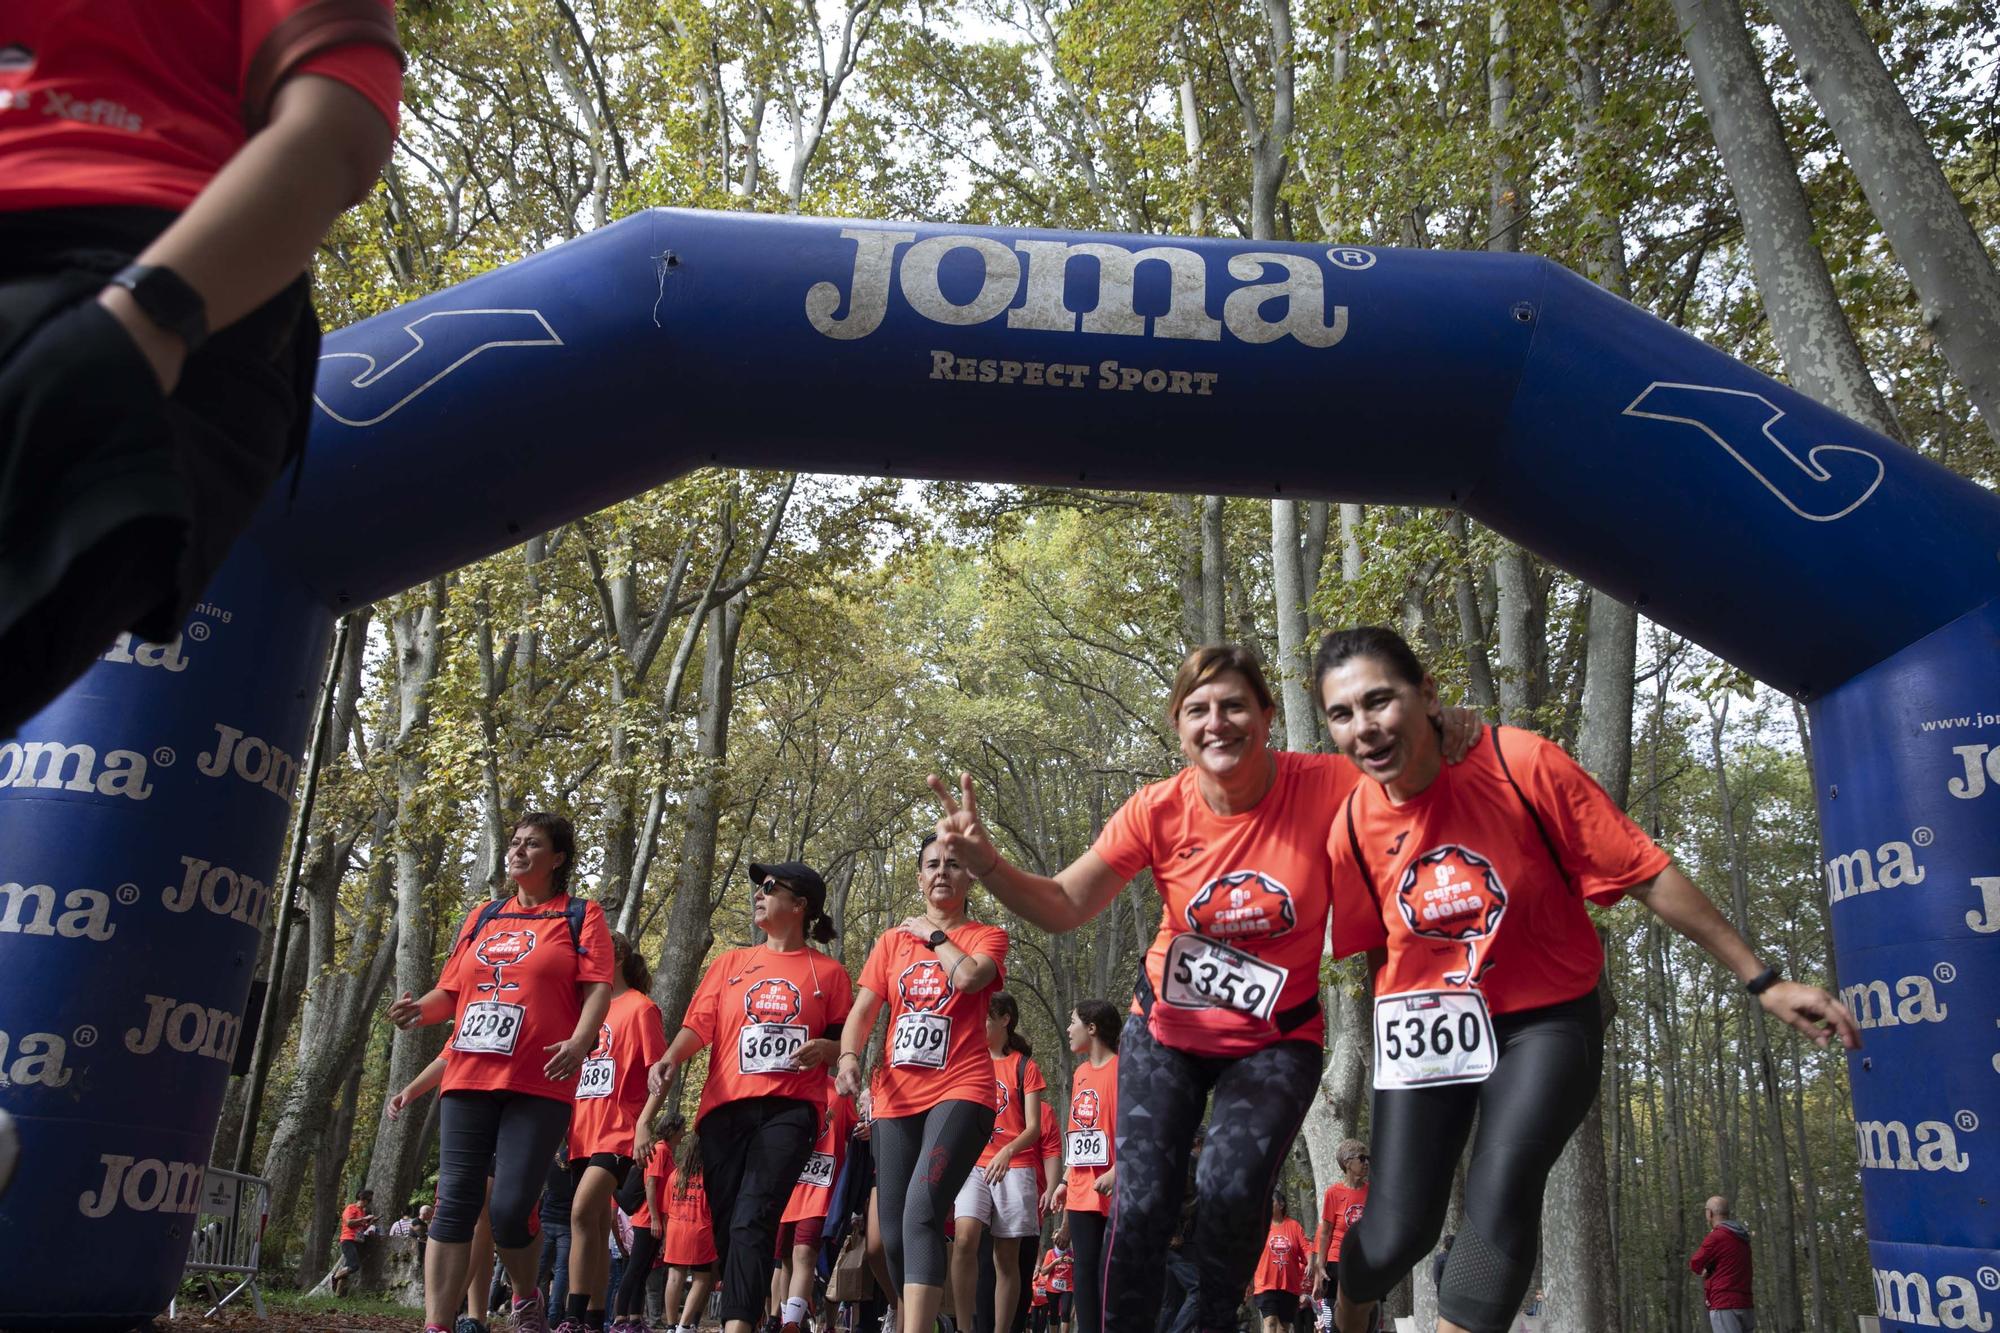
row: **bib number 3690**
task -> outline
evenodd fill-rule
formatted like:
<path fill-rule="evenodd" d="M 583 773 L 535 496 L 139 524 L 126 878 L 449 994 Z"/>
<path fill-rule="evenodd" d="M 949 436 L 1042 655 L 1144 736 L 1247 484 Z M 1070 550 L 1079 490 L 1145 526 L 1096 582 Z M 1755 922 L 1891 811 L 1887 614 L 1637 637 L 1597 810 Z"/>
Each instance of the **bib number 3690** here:
<path fill-rule="evenodd" d="M 1484 996 L 1477 991 L 1441 990 L 1377 997 L 1374 1013 L 1375 1065 L 1374 1088 L 1397 1089 L 1484 1081 L 1495 1070 L 1497 1054 L 1490 1014 Z"/>
<path fill-rule="evenodd" d="M 739 1038 L 739 1067 L 744 1074 L 765 1074 L 794 1072 L 797 1058 L 807 1039 L 808 1029 L 803 1025 L 764 1023 L 750 1023 L 741 1028 Z"/>
<path fill-rule="evenodd" d="M 949 1016 L 933 1013 L 912 1011 L 901 1014 L 896 1024 L 891 1045 L 890 1062 L 892 1066 L 915 1066 L 933 1069 L 945 1068 L 950 1044 L 951 1020 Z"/>
<path fill-rule="evenodd" d="M 1167 951 L 1161 996 L 1168 1005 L 1193 1009 L 1226 1008 L 1269 1022 L 1289 971 L 1199 934 L 1187 932 L 1175 935 Z"/>
<path fill-rule="evenodd" d="M 525 1011 L 524 1006 L 496 1001 L 475 1001 L 465 1006 L 453 1044 L 458 1052 L 512 1056 L 521 1030 Z"/>

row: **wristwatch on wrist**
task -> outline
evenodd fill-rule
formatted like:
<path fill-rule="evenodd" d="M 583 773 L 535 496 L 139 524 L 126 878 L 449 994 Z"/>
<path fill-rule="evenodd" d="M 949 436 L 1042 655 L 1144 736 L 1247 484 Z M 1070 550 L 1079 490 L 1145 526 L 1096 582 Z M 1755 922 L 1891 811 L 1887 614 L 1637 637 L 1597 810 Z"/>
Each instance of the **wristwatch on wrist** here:
<path fill-rule="evenodd" d="M 190 355 L 205 342 L 209 333 L 204 298 L 178 274 L 166 266 L 135 264 L 124 267 L 110 278 L 109 285 L 125 288 L 149 319 L 164 330 L 179 337 Z"/>
<path fill-rule="evenodd" d="M 1777 969 L 1767 966 L 1760 974 L 1745 983 L 1745 990 L 1752 995 L 1760 995 L 1781 979 Z"/>
<path fill-rule="evenodd" d="M 932 932 L 927 941 L 928 945 L 934 950 L 949 940 L 949 936 L 945 930 L 937 929 Z"/>

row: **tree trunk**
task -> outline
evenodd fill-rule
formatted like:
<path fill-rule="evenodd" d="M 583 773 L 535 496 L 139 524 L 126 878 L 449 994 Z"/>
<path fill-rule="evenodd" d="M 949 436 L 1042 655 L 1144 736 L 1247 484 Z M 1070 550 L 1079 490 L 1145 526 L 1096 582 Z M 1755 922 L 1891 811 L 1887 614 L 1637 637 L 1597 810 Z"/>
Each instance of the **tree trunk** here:
<path fill-rule="evenodd" d="M 1924 131 L 1900 93 L 1851 0 L 1772 0 L 1769 8 L 1794 51 L 1801 76 L 1823 111 L 1919 300 L 1920 316 L 1995 440 L 2000 440 L 2000 277 L 1934 157 Z"/>
<path fill-rule="evenodd" d="M 1203 496 L 1201 503 L 1202 558 L 1201 563 L 1202 625 L 1202 643 L 1219 644 L 1225 640 L 1225 604 L 1226 548 L 1224 529 L 1224 501 L 1222 496 Z"/>
<path fill-rule="evenodd" d="M 1497 632 L 1500 666 L 1497 688 L 1502 722 L 1527 728 L 1534 725 L 1533 713 L 1541 700 L 1539 687 L 1546 623 L 1533 561 L 1525 550 L 1510 543 L 1492 566 L 1499 593 Z"/>
<path fill-rule="evenodd" d="M 1352 583 L 1360 578 L 1363 557 L 1360 542 L 1360 530 L 1363 520 L 1363 506 L 1359 504 L 1342 503 L 1339 507 L 1339 525 L 1341 540 L 1341 566 L 1343 582 Z"/>
<path fill-rule="evenodd" d="M 681 852 L 674 897 L 652 991 L 671 1032 L 676 1031 L 699 980 L 702 964 L 711 945 L 712 887 L 719 824 L 725 788 L 725 767 L 734 682 L 734 661 L 748 599 L 748 591 L 740 591 L 709 611 L 706 652 L 699 693 L 696 774 L 687 801 Z"/>
<path fill-rule="evenodd" d="M 1281 498 L 1271 502 L 1273 586 L 1279 650 L 1277 670 L 1286 748 L 1300 753 L 1318 750 L 1319 734 L 1307 677 L 1308 630 L 1305 605 L 1308 595 L 1303 578 L 1299 503 Z"/>
<path fill-rule="evenodd" d="M 1872 380 L 1817 247 L 1810 210 L 1737 0 L 1672 0 L 1697 87 L 1738 206 L 1759 289 L 1775 341 L 1793 385 L 1819 401 L 1892 437 L 1901 438 L 1893 413 Z"/>
<path fill-rule="evenodd" d="M 1190 495 L 1175 495 L 1170 500 L 1180 538 L 1180 576 L 1179 583 L 1182 633 L 1185 649 L 1189 651 L 1207 641 L 1204 595 L 1203 562 L 1204 539 L 1202 501 Z"/>
<path fill-rule="evenodd" d="M 335 1111 L 322 1132 L 313 1156 L 313 1202 L 303 1230 L 303 1251 L 298 1273 L 300 1287 L 310 1287 L 327 1271 L 333 1258 L 341 1211 L 350 1196 L 344 1184 L 356 1116 L 357 1103 L 364 1062 L 357 1057 L 343 1085 Z M 386 1202 L 382 1207 L 393 1213 L 400 1207 Z"/>

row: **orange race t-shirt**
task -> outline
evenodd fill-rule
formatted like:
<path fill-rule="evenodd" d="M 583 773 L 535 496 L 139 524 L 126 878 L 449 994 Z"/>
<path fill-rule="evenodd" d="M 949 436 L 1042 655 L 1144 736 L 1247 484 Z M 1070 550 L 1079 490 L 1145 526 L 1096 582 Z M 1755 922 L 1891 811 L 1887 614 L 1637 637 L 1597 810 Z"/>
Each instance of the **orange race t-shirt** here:
<path fill-rule="evenodd" d="M 594 902 L 586 903 L 578 941 L 573 945 L 567 919 L 568 895 L 560 893 L 534 909 L 522 909 L 514 899 L 480 929 L 478 909 L 468 915 L 437 985 L 455 998 L 453 1052 L 442 1081 L 442 1091 L 507 1090 L 570 1102 L 575 1082 L 558 1082 L 546 1076 L 547 1048 L 571 1037 L 582 1011 L 581 985 L 612 980 L 613 948 L 601 908 Z"/>
<path fill-rule="evenodd" d="M 704 1177 L 698 1176 L 684 1183 L 677 1176 L 667 1181 L 663 1193 L 667 1215 L 662 1247 L 665 1262 L 670 1265 L 700 1268 L 713 1264 L 717 1257 L 710 1204 Z"/>
<path fill-rule="evenodd" d="M 992 1065 L 984 1028 L 990 994 L 1003 987 L 1008 940 L 1005 930 L 969 920 L 947 933 L 951 942 L 968 955 L 990 957 L 1001 970 L 990 984 L 974 994 L 959 990 L 930 946 L 898 927 L 879 937 L 863 967 L 860 984 L 883 998 L 888 1014 L 888 1042 L 884 1060 L 873 1081 L 873 1115 L 881 1120 L 921 1113 L 946 1100 L 962 1100 L 989 1107 L 995 1105 Z"/>
<path fill-rule="evenodd" d="M 829 1208 L 833 1187 L 845 1162 L 850 1138 L 859 1121 L 859 1114 L 852 1098 L 836 1094 L 833 1077 L 824 1078 L 826 1102 L 821 1115 L 821 1132 L 781 1215 L 781 1224 L 826 1217 Z"/>
<path fill-rule="evenodd" d="M 1040 1266 L 1040 1273 L 1046 1281 L 1047 1288 L 1054 1293 L 1065 1293 L 1071 1290 L 1073 1283 L 1073 1259 L 1071 1250 L 1053 1246 L 1044 1256 Z"/>
<path fill-rule="evenodd" d="M 995 1127 L 977 1162 L 978 1167 L 988 1166 L 1001 1149 L 1010 1144 L 1024 1131 L 1026 1123 L 1024 1097 L 1031 1098 L 1048 1087 L 1035 1061 L 1020 1052 L 1008 1051 L 992 1059 L 996 1109 Z M 1012 1156 L 1009 1167 L 1033 1167 L 1039 1164 L 1040 1143 L 1046 1139 L 1046 1126 L 1040 1139 L 1027 1150 Z"/>
<path fill-rule="evenodd" d="M 1353 838 L 1344 808 L 1328 834 L 1335 881 L 1332 939 L 1335 955 L 1385 948 L 1373 980 L 1376 996 L 1476 986 L 1494 1014 L 1537 1008 L 1581 997 L 1595 987 L 1603 963 L 1601 946 L 1584 904 L 1610 905 L 1630 887 L 1657 876 L 1671 860 L 1558 745 L 1515 727 L 1486 730 L 1462 764 L 1443 766 L 1429 788 L 1396 806 L 1377 782 L 1360 783 L 1352 800 Z M 1530 801 L 1562 859 L 1558 868 L 1521 797 Z M 1496 743 L 1522 792 L 1518 796 L 1494 752 Z"/>
<path fill-rule="evenodd" d="M 1279 751 L 1275 784 L 1254 809 L 1231 817 L 1214 814 L 1201 795 L 1192 769 L 1141 788 L 1110 818 L 1093 849 L 1124 880 L 1149 867 L 1163 900 L 1162 921 L 1144 964 L 1155 999 L 1148 1027 L 1163 1044 L 1195 1054 L 1242 1055 L 1284 1039 L 1323 1042 L 1325 1020 L 1317 1012 L 1282 1033 L 1274 1019 L 1317 999 L 1330 879 L 1324 834 L 1341 802 L 1359 779 L 1357 771 L 1344 757 Z M 1253 957 L 1254 966 L 1244 970 L 1219 966 L 1205 940 Z"/>
<path fill-rule="evenodd" d="M 852 981 L 839 963 L 809 945 L 788 953 L 761 945 L 727 951 L 709 967 L 682 1021 L 711 1051 L 707 1076 L 696 1116 L 697 1121 L 725 1102 L 765 1096 L 791 1098 L 822 1106 L 827 1072 L 824 1068 L 798 1069 L 792 1067 L 799 1047 L 843 1023 L 852 1007 Z"/>
<path fill-rule="evenodd" d="M 11 0 L 0 8 L 0 52 L 26 53 L 15 59 L 0 58 L 0 212 L 91 205 L 141 205 L 181 212 L 267 119 L 272 98 L 284 79 L 310 73 L 339 81 L 367 98 L 393 130 L 397 123 L 402 59 L 390 0 L 337 4 L 291 0 Z"/>
<path fill-rule="evenodd" d="M 1115 1054 L 1100 1068 L 1094 1068 L 1087 1057 L 1076 1068 L 1072 1076 L 1065 1159 L 1069 1163 L 1065 1201 L 1069 1211 L 1106 1213 L 1110 1210 L 1111 1198 L 1096 1192 L 1095 1181 L 1116 1163 L 1117 1080 L 1118 1060 Z"/>
<path fill-rule="evenodd" d="M 1350 1186 L 1344 1181 L 1336 1181 L 1325 1191 L 1320 1212 L 1320 1221 L 1315 1233 L 1314 1250 L 1325 1263 L 1338 1263 L 1340 1248 L 1347 1230 L 1361 1219 L 1370 1185 Z"/>
<path fill-rule="evenodd" d="M 657 1195 L 664 1201 L 673 1176 L 672 1155 L 665 1140 L 657 1140 L 644 1168 L 644 1175 L 647 1180 L 658 1180 Z M 642 1199 L 637 1211 L 630 1215 L 631 1224 L 635 1230 L 649 1229 L 651 1225 L 651 1211 L 642 1193 Z"/>
<path fill-rule="evenodd" d="M 1062 1142 L 1062 1117 L 1052 1099 L 1044 1098 L 1041 1120 L 1041 1134 L 1039 1151 L 1040 1161 L 1061 1160 L 1063 1155 Z"/>
<path fill-rule="evenodd" d="M 1300 1294 L 1303 1290 L 1308 1253 L 1302 1227 L 1295 1217 L 1272 1221 L 1253 1279 L 1253 1289 L 1259 1293 L 1273 1291 Z"/>
<path fill-rule="evenodd" d="M 351 1203 L 344 1208 L 341 1217 L 340 1240 L 345 1241 L 359 1241 L 368 1210 L 360 1203 Z"/>
<path fill-rule="evenodd" d="M 569 1155 L 573 1161 L 600 1153 L 630 1156 L 640 1113 L 647 1099 L 648 1070 L 665 1052 L 667 1043 L 661 1014 L 656 1004 L 643 991 L 629 990 L 613 998 L 597 1043 L 579 1072 L 569 1135 Z"/>

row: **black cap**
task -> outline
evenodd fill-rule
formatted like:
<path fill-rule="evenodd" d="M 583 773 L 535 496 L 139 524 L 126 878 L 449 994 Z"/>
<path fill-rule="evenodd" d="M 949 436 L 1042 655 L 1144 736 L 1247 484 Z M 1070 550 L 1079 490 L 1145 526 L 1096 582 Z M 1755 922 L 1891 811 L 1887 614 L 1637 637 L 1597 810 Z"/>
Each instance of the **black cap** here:
<path fill-rule="evenodd" d="M 770 864 L 751 863 L 747 869 L 753 885 L 761 885 L 766 878 L 775 878 L 782 881 L 803 896 L 808 906 L 807 919 L 809 927 L 817 919 L 825 921 L 826 886 L 818 873 L 803 862 L 790 861 Z M 832 931 L 829 922 L 824 938 L 831 939 Z"/>

